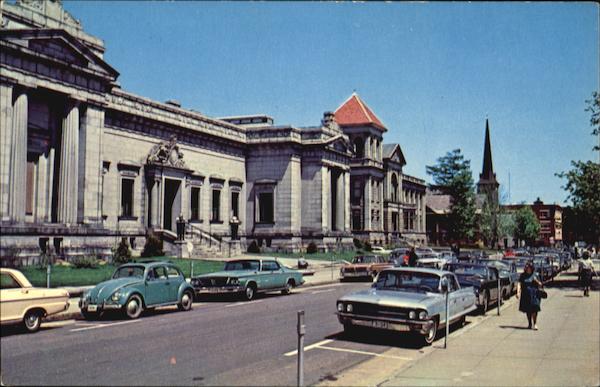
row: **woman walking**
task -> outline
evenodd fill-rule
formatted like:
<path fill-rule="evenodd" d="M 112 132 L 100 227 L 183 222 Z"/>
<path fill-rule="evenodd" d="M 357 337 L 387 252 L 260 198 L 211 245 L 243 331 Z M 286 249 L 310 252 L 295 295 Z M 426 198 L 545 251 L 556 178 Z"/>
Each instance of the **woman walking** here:
<path fill-rule="evenodd" d="M 589 292 L 592 282 L 592 278 L 595 273 L 593 262 L 588 251 L 585 251 L 582 258 L 579 263 L 579 273 L 581 284 L 583 288 L 584 296 L 589 297 Z"/>
<path fill-rule="evenodd" d="M 528 261 L 519 279 L 517 292 L 517 296 L 520 300 L 519 307 L 519 311 L 526 313 L 528 321 L 528 328 L 531 329 L 538 330 L 537 321 L 538 312 L 541 310 L 540 306 L 541 302 L 539 295 L 539 289 L 543 288 L 543 284 L 538 277 L 532 261 Z"/>

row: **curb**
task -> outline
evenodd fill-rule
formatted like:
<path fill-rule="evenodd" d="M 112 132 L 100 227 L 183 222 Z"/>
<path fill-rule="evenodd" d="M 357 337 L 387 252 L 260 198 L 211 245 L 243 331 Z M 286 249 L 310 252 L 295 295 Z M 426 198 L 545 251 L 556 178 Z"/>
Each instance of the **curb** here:
<path fill-rule="evenodd" d="M 82 319 L 83 317 L 79 311 L 76 312 L 72 312 L 64 313 L 53 315 L 47 317 L 42 321 L 46 322 L 61 321 L 75 319 Z"/>

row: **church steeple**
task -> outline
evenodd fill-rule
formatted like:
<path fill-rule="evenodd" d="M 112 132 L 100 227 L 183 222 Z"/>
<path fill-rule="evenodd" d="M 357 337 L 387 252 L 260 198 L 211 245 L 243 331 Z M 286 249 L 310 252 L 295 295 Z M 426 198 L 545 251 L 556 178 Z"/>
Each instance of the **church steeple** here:
<path fill-rule="evenodd" d="M 479 176 L 479 181 L 477 184 L 477 192 L 480 194 L 486 194 L 490 203 L 498 204 L 498 190 L 499 184 L 496 179 L 496 175 L 493 170 L 492 154 L 491 145 L 489 123 L 488 119 L 486 117 L 485 143 L 484 146 L 484 152 L 482 172 Z"/>

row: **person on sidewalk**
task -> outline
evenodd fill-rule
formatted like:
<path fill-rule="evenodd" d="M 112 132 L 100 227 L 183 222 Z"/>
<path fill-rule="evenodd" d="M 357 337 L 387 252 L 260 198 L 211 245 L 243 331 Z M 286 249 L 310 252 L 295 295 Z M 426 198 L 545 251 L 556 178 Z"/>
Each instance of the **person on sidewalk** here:
<path fill-rule="evenodd" d="M 418 257 L 417 255 L 414 247 L 412 247 L 409 254 L 409 262 L 408 262 L 410 267 L 416 267 L 417 261 L 418 261 Z"/>
<path fill-rule="evenodd" d="M 589 253 L 586 251 L 582 254 L 582 258 L 579 262 L 579 274 L 581 285 L 583 288 L 584 296 L 589 297 L 589 291 L 591 286 L 593 274 L 599 275 L 595 272 L 593 262 Z"/>
<path fill-rule="evenodd" d="M 532 261 L 528 261 L 521 276 L 520 275 L 517 291 L 517 298 L 520 299 L 519 308 L 520 311 L 526 313 L 528 321 L 528 328 L 531 329 L 538 330 L 537 321 L 537 316 L 541 308 L 541 301 L 538 292 L 539 289 L 543 288 L 543 284 L 538 277 Z"/>

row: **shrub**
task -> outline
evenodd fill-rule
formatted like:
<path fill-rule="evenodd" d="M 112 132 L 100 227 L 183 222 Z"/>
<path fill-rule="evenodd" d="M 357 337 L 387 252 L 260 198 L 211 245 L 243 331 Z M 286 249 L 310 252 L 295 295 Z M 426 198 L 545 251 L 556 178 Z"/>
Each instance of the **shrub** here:
<path fill-rule="evenodd" d="M 372 247 L 370 242 L 369 241 L 365 241 L 364 244 L 364 248 L 367 252 L 371 252 L 372 251 Z"/>
<path fill-rule="evenodd" d="M 82 268 L 96 268 L 98 267 L 98 263 L 96 258 L 94 257 L 77 257 L 71 261 L 71 263 L 74 267 L 79 269 Z"/>
<path fill-rule="evenodd" d="M 129 262 L 131 258 L 131 253 L 128 242 L 127 242 L 126 238 L 122 238 L 121 241 L 116 249 L 113 254 L 113 263 L 118 264 L 124 264 Z"/>
<path fill-rule="evenodd" d="M 356 249 L 362 249 L 363 245 L 360 239 L 356 238 L 353 238 L 353 242 Z"/>
<path fill-rule="evenodd" d="M 310 242 L 308 245 L 306 250 L 307 254 L 314 254 L 318 252 L 318 250 L 316 245 L 314 242 Z"/>
<path fill-rule="evenodd" d="M 163 250 L 163 243 L 161 239 L 153 233 L 151 231 L 146 237 L 146 241 L 141 256 L 145 257 L 164 256 L 165 254 Z"/>
<path fill-rule="evenodd" d="M 259 253 L 261 252 L 260 248 L 255 240 L 253 240 L 249 245 L 247 249 L 247 252 L 250 253 Z"/>

